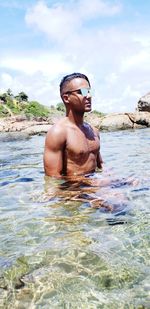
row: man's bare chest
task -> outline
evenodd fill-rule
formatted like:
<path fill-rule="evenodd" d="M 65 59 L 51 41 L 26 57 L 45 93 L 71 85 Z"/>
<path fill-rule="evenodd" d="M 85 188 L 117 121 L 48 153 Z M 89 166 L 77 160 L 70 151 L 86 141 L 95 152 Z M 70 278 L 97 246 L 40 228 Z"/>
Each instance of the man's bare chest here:
<path fill-rule="evenodd" d="M 88 154 L 92 153 L 96 154 L 99 150 L 99 139 L 96 133 L 91 129 L 83 131 L 79 129 L 72 129 L 68 131 L 66 145 L 66 150 L 68 154 L 68 155 L 73 156 L 73 155 L 78 157 L 80 160 L 80 157 L 90 155 Z"/>

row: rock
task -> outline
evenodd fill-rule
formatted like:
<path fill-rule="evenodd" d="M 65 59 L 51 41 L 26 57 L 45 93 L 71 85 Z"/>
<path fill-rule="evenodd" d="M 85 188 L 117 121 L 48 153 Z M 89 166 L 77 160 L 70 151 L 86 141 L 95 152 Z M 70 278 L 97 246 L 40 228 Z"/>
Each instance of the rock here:
<path fill-rule="evenodd" d="M 137 112 L 133 113 L 128 113 L 128 116 L 130 119 L 134 124 L 134 128 L 137 127 L 135 128 L 140 127 L 150 127 L 150 113 L 148 112 Z"/>
<path fill-rule="evenodd" d="M 31 135 L 42 134 L 47 133 L 47 132 L 50 127 L 50 125 L 48 124 L 43 125 L 45 124 L 41 125 L 36 125 L 29 127 L 22 131 L 23 132 L 29 135 Z"/>
<path fill-rule="evenodd" d="M 84 117 L 85 122 L 90 123 L 90 125 L 94 127 L 99 128 L 99 125 L 102 118 L 98 115 L 95 115 L 97 114 L 90 112 L 92 113 L 85 113 L 85 119 Z"/>
<path fill-rule="evenodd" d="M 39 122 L 35 120 L 23 120 L 22 118 L 10 117 L 8 118 L 6 118 L 0 119 L 0 132 L 24 132 L 28 134 L 29 135 L 43 133 L 47 132 L 48 129 L 50 125 L 48 121 Z"/>
<path fill-rule="evenodd" d="M 47 117 L 43 116 L 37 117 L 39 116 L 35 116 L 34 118 L 33 116 L 33 120 L 37 121 L 38 122 L 47 122 Z"/>
<path fill-rule="evenodd" d="M 146 94 L 147 95 L 142 96 L 138 102 L 137 110 L 140 111 L 150 112 L 150 92 Z"/>
<path fill-rule="evenodd" d="M 24 121 L 28 120 L 27 116 L 25 115 L 19 115 L 15 117 L 15 121 L 20 122 L 20 121 Z"/>
<path fill-rule="evenodd" d="M 85 115 L 85 122 L 87 122 L 93 126 L 103 131 L 112 131 L 130 129 L 141 128 L 146 127 L 150 127 L 150 112 L 138 112 L 133 113 L 117 113 L 109 114 L 105 116 L 101 117 L 93 114 Z M 39 134 L 43 134 L 47 133 L 52 124 L 59 120 L 58 118 L 48 119 L 50 120 L 40 122 L 33 120 L 21 120 L 19 121 L 11 117 L 4 119 L 0 119 L 0 132 L 2 133 L 6 132 L 11 133 L 13 132 L 17 134 L 9 137 L 11 140 L 18 139 L 26 138 L 27 136 Z"/>
<path fill-rule="evenodd" d="M 117 114 L 113 113 L 115 114 L 109 114 L 101 118 L 100 123 L 99 129 L 109 131 L 123 130 L 128 129 L 132 129 L 133 127 L 133 123 L 129 118 L 127 114 Z"/>

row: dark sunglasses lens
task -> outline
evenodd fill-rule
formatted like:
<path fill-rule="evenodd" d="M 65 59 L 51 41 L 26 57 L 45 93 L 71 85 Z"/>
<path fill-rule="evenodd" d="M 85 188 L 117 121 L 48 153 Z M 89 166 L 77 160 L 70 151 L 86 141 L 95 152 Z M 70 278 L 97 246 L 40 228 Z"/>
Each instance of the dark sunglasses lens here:
<path fill-rule="evenodd" d="M 82 93 L 81 89 L 78 89 L 76 92 L 81 95 Z"/>

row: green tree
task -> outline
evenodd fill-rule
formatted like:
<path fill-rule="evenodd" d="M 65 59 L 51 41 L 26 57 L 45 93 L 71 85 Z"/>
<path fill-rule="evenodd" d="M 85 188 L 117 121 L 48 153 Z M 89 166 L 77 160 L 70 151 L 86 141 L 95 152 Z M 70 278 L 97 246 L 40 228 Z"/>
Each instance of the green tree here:
<path fill-rule="evenodd" d="M 42 105 L 36 101 L 31 101 L 26 107 L 24 111 L 27 116 L 34 115 L 32 116 L 41 117 L 48 117 L 50 113 L 49 109 Z"/>
<path fill-rule="evenodd" d="M 56 105 L 56 109 L 59 111 L 65 112 L 65 108 L 64 103 L 61 102 Z"/>
<path fill-rule="evenodd" d="M 0 100 L 4 102 L 5 104 L 7 99 L 7 94 L 6 93 L 2 93 L 1 95 L 0 93 Z"/>
<path fill-rule="evenodd" d="M 23 91 L 21 92 L 16 96 L 15 95 L 15 99 L 19 101 L 19 102 L 23 101 L 28 102 L 28 95 L 24 92 Z"/>
<path fill-rule="evenodd" d="M 100 117 L 103 117 L 105 114 L 99 111 L 95 110 L 93 110 L 92 113 Z"/>

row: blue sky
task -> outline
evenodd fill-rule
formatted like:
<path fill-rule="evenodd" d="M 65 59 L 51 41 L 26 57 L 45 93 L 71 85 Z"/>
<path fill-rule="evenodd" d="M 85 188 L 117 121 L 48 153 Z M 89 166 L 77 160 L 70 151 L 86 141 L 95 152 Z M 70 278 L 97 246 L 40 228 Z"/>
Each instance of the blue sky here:
<path fill-rule="evenodd" d="M 130 112 L 134 111 L 140 97 L 150 91 L 150 21 L 149 17 L 150 11 L 150 1 L 130 0 L 72 0 L 68 1 L 62 0 L 55 1 L 51 0 L 45 0 L 41 1 L 33 0 L 0 0 L 0 92 L 4 92 L 10 87 L 15 95 L 21 91 L 25 91 L 28 95 L 30 100 L 34 99 L 49 106 L 54 105 L 60 102 L 59 91 L 59 84 L 62 77 L 67 74 L 74 72 L 81 72 L 87 74 L 94 90 L 93 103 L 93 108 L 103 112 Z"/>

